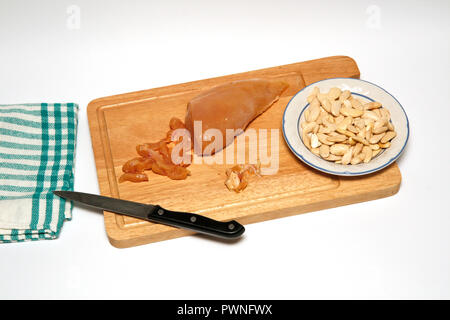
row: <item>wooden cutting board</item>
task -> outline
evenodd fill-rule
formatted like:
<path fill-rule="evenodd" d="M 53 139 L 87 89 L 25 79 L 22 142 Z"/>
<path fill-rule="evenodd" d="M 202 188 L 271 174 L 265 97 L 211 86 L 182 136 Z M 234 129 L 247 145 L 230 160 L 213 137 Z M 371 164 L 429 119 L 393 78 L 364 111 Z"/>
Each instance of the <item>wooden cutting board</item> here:
<path fill-rule="evenodd" d="M 203 80 L 97 99 L 90 103 L 87 110 L 100 190 L 103 195 L 145 203 L 158 204 L 168 209 L 202 214 L 218 220 L 237 219 L 242 225 L 390 196 L 399 190 L 401 175 L 396 163 L 381 171 L 364 177 L 338 177 L 324 174 L 305 165 L 290 152 L 283 138 L 281 129 L 283 110 L 293 95 L 304 87 L 319 80 L 336 77 L 348 77 L 359 78 L 360 72 L 354 60 L 344 56 L 336 56 Z M 238 194 L 227 190 L 224 184 L 227 165 L 192 164 L 189 168 L 192 174 L 187 180 L 176 181 L 149 172 L 149 182 L 137 183 L 118 183 L 122 165 L 128 160 L 137 156 L 135 146 L 142 143 L 158 141 L 166 135 L 170 118 L 174 116 L 184 119 L 187 102 L 202 91 L 217 85 L 235 80 L 251 78 L 281 79 L 288 82 L 290 87 L 274 105 L 252 123 L 249 128 L 279 129 L 279 170 L 277 174 L 253 180 L 245 191 Z M 188 235 L 192 232 L 123 216 L 104 211 L 105 226 L 108 237 L 113 246 L 124 248 Z"/>

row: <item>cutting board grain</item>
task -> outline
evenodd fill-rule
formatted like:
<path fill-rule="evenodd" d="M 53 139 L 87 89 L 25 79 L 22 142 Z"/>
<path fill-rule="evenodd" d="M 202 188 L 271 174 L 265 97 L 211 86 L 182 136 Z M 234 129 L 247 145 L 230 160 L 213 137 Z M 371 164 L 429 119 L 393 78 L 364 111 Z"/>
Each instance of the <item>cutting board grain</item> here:
<path fill-rule="evenodd" d="M 307 85 L 322 79 L 337 77 L 348 77 L 359 78 L 360 74 L 356 62 L 351 58 L 343 56 L 331 57 L 175 85 L 97 99 L 90 103 L 87 110 L 100 190 L 103 195 L 145 203 L 158 204 L 167 209 L 199 213 L 219 220 L 235 219 L 244 224 L 257 222 L 390 196 L 399 190 L 401 175 L 396 163 L 381 171 L 364 177 L 336 177 L 321 173 L 305 165 L 290 152 L 282 136 L 281 128 L 283 111 L 293 95 Z M 279 129 L 279 172 L 275 175 L 265 176 L 253 181 L 245 191 L 238 194 L 228 191 L 224 185 L 226 164 L 193 164 L 189 168 L 193 174 L 186 180 L 176 181 L 149 172 L 149 182 L 134 184 L 130 182 L 118 183 L 122 165 L 129 159 L 137 156 L 135 146 L 140 143 L 157 141 L 166 135 L 170 118 L 174 116 L 184 119 L 187 102 L 205 89 L 234 80 L 251 78 L 283 79 L 291 86 L 271 108 L 251 123 L 250 128 Z M 105 226 L 108 237 L 113 246 L 124 248 L 188 235 L 192 232 L 123 216 L 104 211 Z"/>

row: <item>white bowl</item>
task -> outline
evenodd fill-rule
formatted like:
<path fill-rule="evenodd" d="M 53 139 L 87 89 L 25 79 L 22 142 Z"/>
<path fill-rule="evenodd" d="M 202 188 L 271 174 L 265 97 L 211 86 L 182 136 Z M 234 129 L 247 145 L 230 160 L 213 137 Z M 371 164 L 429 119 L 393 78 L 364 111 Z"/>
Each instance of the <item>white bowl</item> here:
<path fill-rule="evenodd" d="M 392 95 L 382 88 L 370 82 L 358 79 L 348 78 L 333 78 L 319 81 L 308 86 L 301 90 L 289 101 L 284 112 L 282 126 L 284 138 L 292 152 L 302 161 L 312 167 L 323 172 L 335 175 L 346 176 L 355 176 L 369 174 L 382 169 L 390 165 L 400 156 L 404 149 L 409 137 L 409 122 L 406 114 L 402 106 Z M 338 164 L 325 160 L 314 154 L 304 145 L 300 134 L 301 130 L 300 123 L 304 121 L 304 112 L 309 105 L 307 101 L 307 97 L 316 85 L 322 92 L 328 92 L 330 88 L 337 87 L 343 90 L 349 90 L 363 102 L 376 101 L 380 102 L 384 108 L 388 109 L 391 115 L 391 121 L 395 127 L 397 135 L 391 142 L 391 146 L 381 152 L 368 163 L 362 163 L 355 165 L 346 165 Z"/>

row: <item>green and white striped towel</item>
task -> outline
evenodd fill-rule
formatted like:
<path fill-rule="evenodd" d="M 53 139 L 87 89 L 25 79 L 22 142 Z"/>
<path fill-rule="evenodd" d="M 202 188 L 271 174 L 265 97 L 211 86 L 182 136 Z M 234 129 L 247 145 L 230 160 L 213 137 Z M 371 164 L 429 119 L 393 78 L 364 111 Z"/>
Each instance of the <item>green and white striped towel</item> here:
<path fill-rule="evenodd" d="M 58 238 L 63 222 L 71 219 L 72 204 L 52 194 L 52 190 L 73 190 L 73 175 L 76 141 L 78 105 L 72 103 L 64 104 L 43 104 L 7 105 L 0 105 L 0 242 L 15 242 L 33 240 Z"/>

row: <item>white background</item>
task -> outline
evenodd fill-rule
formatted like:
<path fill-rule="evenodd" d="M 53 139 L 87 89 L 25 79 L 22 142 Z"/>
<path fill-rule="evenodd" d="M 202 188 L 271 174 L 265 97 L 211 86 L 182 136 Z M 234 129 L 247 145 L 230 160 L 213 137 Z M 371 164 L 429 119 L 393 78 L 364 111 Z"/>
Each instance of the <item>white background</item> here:
<path fill-rule="evenodd" d="M 411 133 L 409 144 L 399 163 L 403 178 L 399 193 L 389 198 L 249 225 L 244 240 L 231 245 L 191 236 L 127 249 L 116 249 L 109 244 L 104 229 L 103 216 L 97 212 L 75 207 L 72 221 L 64 224 L 59 240 L 0 245 L 0 298 L 135 298 L 139 299 L 292 298 L 450 298 L 449 131 L 450 1 L 212 1 L 118 1 L 58 0 L 50 1 L 0 0 L 0 103 L 77 102 L 80 106 L 75 190 L 99 193 L 85 107 L 94 98 L 335 55 L 349 55 L 358 62 L 362 78 L 384 87 L 402 103 L 410 119 Z M 80 14 L 79 26 L 75 15 L 78 7 Z"/>

